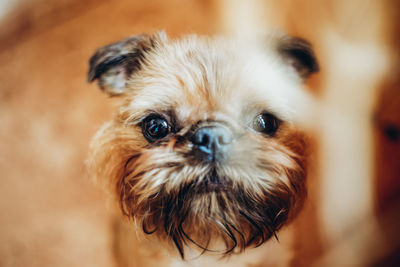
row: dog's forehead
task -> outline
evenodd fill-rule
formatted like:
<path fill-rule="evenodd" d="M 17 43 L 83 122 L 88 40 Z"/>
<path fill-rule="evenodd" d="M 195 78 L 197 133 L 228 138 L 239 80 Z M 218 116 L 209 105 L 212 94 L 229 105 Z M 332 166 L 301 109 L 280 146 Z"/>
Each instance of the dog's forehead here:
<path fill-rule="evenodd" d="M 161 45 L 145 57 L 143 69 L 133 76 L 129 82 L 132 93 L 131 108 L 137 110 L 174 110 L 181 120 L 191 120 L 216 119 L 227 116 L 237 119 L 244 114 L 255 112 L 268 111 L 274 113 L 282 118 L 290 118 L 291 108 L 287 98 L 299 85 L 298 79 L 268 46 L 261 49 L 258 45 L 242 44 L 224 39 L 200 38 L 193 36 L 180 41 L 169 41 Z"/>

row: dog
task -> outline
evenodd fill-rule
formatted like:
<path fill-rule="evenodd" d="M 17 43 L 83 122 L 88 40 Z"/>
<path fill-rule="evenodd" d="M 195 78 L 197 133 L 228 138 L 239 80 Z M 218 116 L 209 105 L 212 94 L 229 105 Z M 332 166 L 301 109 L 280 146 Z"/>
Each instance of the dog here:
<path fill-rule="evenodd" d="M 303 39 L 276 32 L 268 33 L 256 42 L 219 37 L 209 37 L 189 35 L 177 40 L 170 38 L 162 31 L 151 35 L 145 34 L 136 35 L 98 49 L 91 58 L 88 79 L 89 83 L 97 80 L 102 91 L 110 96 L 121 98 L 121 103 L 115 117 L 98 131 L 90 146 L 90 164 L 95 177 L 110 190 L 118 202 L 123 215 L 130 219 L 140 232 L 160 240 L 167 246 L 174 247 L 183 260 L 187 250 L 194 249 L 201 254 L 216 254 L 224 256 L 241 253 L 247 248 L 260 246 L 272 237 L 277 239 L 277 232 L 286 224 L 293 220 L 302 208 L 306 196 L 307 156 L 307 138 L 296 123 L 297 108 L 303 92 L 303 84 L 310 75 L 318 71 L 319 67 L 311 44 Z"/>

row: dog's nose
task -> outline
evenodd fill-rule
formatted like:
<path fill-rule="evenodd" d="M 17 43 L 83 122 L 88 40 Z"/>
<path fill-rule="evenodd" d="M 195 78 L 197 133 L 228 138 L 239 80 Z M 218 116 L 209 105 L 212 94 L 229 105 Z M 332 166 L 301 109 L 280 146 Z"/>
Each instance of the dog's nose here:
<path fill-rule="evenodd" d="M 205 126 L 196 130 L 192 137 L 191 141 L 194 145 L 194 150 L 196 157 L 208 160 L 216 160 L 220 158 L 225 154 L 228 146 L 232 141 L 232 136 L 230 130 L 224 126 Z"/>

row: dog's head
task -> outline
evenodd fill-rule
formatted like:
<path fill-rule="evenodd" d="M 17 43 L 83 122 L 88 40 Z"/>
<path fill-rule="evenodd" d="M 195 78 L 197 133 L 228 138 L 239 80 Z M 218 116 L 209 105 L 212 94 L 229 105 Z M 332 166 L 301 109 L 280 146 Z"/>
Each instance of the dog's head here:
<path fill-rule="evenodd" d="M 162 32 L 152 36 L 138 35 L 99 49 L 90 60 L 89 82 L 97 79 L 102 90 L 110 95 L 122 97 L 122 104 L 114 119 L 101 129 L 92 142 L 91 155 L 94 169 L 98 177 L 107 183 L 117 195 L 123 213 L 140 224 L 145 233 L 156 235 L 175 244 L 183 258 L 185 244 L 194 244 L 205 251 L 213 249 L 218 241 L 223 241 L 224 247 L 223 253 L 238 252 L 251 245 L 259 245 L 268 239 L 299 211 L 305 196 L 305 167 L 303 135 L 293 125 L 296 97 L 301 94 L 301 83 L 312 73 L 317 71 L 318 67 L 310 44 L 302 39 L 279 35 L 269 35 L 261 45 L 246 44 L 225 39 L 190 36 L 180 40 L 171 40 Z"/>

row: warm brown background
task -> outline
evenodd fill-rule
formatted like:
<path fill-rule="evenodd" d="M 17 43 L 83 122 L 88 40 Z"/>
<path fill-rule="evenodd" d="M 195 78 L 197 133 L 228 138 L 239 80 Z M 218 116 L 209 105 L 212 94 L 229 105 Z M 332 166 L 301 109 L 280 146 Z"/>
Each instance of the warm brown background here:
<path fill-rule="evenodd" d="M 92 184 L 85 172 L 84 163 L 90 140 L 96 130 L 112 113 L 112 103 L 95 86 L 86 83 L 87 62 L 95 48 L 133 34 L 165 29 L 169 35 L 178 36 L 183 33 L 211 34 L 222 31 L 228 32 L 233 18 L 225 12 L 234 1 L 190 0 L 113 1 L 97 0 L 35 0 L 31 1 L 19 0 L 1 20 L 0 33 L 0 257 L 0 266 L 114 266 L 116 262 L 113 241 L 112 216 L 104 194 Z M 357 250 L 365 240 L 372 243 L 378 235 L 377 245 L 385 249 L 364 262 L 378 266 L 393 266 L 400 262 L 400 207 L 400 79 L 400 73 L 396 58 L 400 50 L 398 21 L 400 6 L 396 1 L 373 1 L 384 8 L 382 35 L 383 50 L 388 52 L 392 61 L 390 71 L 386 73 L 373 99 L 375 110 L 369 118 L 373 127 L 373 197 L 374 213 L 379 225 L 370 226 L 369 220 L 355 222 L 343 230 L 346 234 L 326 244 L 316 224 L 316 207 L 322 197 L 319 193 L 319 177 L 313 180 L 309 203 L 298 227 L 297 260 L 293 260 L 293 266 L 332 262 L 345 250 L 356 258 L 370 256 L 363 250 Z M 341 18 L 340 6 L 344 12 L 350 1 L 309 1 L 301 6 L 298 1 L 284 0 L 277 5 L 276 24 L 295 34 L 308 37 L 315 45 L 323 69 L 329 57 L 318 34 L 324 24 L 332 25 L 338 28 L 356 27 L 353 32 L 368 34 L 371 26 L 363 15 L 364 5 L 353 5 L 351 11 L 358 14 L 359 23 Z M 324 95 L 323 88 L 327 73 L 322 72 L 320 77 L 310 82 L 318 96 Z M 357 45 L 363 42 L 363 38 L 351 41 Z M 280 16 L 279 11 L 286 11 L 285 16 Z"/>

